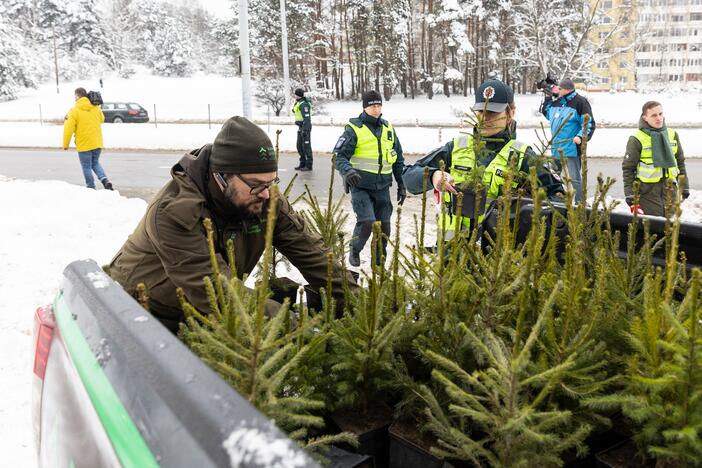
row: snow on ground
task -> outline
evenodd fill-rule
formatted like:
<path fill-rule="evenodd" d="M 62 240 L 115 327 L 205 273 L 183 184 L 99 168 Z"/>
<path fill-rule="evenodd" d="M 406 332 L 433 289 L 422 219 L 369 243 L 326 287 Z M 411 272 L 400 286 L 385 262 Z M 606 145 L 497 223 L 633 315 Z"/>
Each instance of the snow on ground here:
<path fill-rule="evenodd" d="M 105 101 L 138 102 L 148 110 L 152 123 L 127 125 L 107 124 L 103 126 L 106 148 L 166 149 L 188 150 L 213 140 L 223 120 L 233 115 L 241 114 L 241 83 L 239 79 L 214 76 L 198 76 L 187 78 L 168 78 L 139 74 L 129 80 L 108 76 L 104 77 L 105 87 L 101 90 Z M 597 122 L 607 128 L 598 127 L 590 147 L 590 156 L 622 157 L 631 128 L 615 128 L 636 126 L 642 103 L 651 99 L 661 101 L 670 126 L 679 130 L 683 147 L 688 157 L 702 157 L 702 93 L 644 94 L 629 92 L 625 93 L 588 93 Z M 46 84 L 35 90 L 26 90 L 17 100 L 0 103 L 0 146 L 37 147 L 57 147 L 61 145 L 62 129 L 60 125 L 39 125 L 40 109 L 42 118 L 60 122 L 73 104 L 73 90 L 78 86 L 100 90 L 96 77 L 79 82 L 61 83 L 58 95 L 54 84 Z M 384 105 L 384 115 L 396 128 L 406 153 L 423 154 L 452 138 L 459 130 L 462 114 L 472 102 L 472 97 L 436 95 L 431 101 L 422 96 L 414 100 L 396 95 Z M 313 119 L 312 145 L 315 152 L 330 152 L 348 119 L 358 115 L 362 110 L 359 101 L 333 101 L 318 107 Z M 254 101 L 253 118 L 275 139 L 275 129 L 282 129 L 280 148 L 285 151 L 296 151 L 296 129 L 290 116 L 275 117 L 266 106 Z M 542 98 L 539 94 L 516 95 L 518 121 L 520 126 L 519 139 L 531 143 L 537 143 L 536 130 L 547 121 L 537 112 Z M 189 126 L 173 125 L 178 122 L 200 122 Z M 208 104 L 213 128 L 208 128 Z M 153 125 L 154 106 L 159 124 Z M 31 122 L 14 123 L 23 120 Z"/>
<path fill-rule="evenodd" d="M 33 313 L 37 307 L 51 302 L 59 286 L 63 270 L 67 264 L 76 259 L 93 258 L 100 264 L 108 263 L 141 218 L 146 208 L 144 200 L 121 197 L 118 192 L 100 190 L 96 191 L 59 181 L 30 181 L 10 179 L 0 176 L 0 218 L 3 228 L 0 232 L 0 329 L 0 385 L 0 451 L 3 455 L 3 466 L 31 467 L 35 465 L 30 404 L 32 376 L 32 339 Z M 413 215 L 420 212 L 421 198 L 408 199 L 403 209 L 401 241 L 403 245 L 415 245 Z M 684 212 L 683 219 L 702 223 L 702 191 L 693 191 L 691 196 L 683 205 Z M 367 271 L 370 261 L 368 244 L 362 255 L 362 267 Z M 427 230 L 426 245 L 431 245 L 437 232 L 431 225 Z M 352 215 L 346 225 L 346 230 L 351 231 L 354 220 Z M 433 219 L 436 210 L 429 208 L 428 218 Z M 300 274 L 293 271 L 290 276 L 299 280 Z M 345 207 L 350 211 L 350 204 L 346 198 Z"/>

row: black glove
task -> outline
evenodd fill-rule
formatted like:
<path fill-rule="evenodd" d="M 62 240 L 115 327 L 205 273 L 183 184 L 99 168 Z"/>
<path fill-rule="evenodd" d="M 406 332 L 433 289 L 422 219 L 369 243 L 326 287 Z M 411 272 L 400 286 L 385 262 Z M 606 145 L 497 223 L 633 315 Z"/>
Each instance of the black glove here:
<path fill-rule="evenodd" d="M 350 169 L 344 176 L 343 175 L 345 184 L 350 187 L 355 187 L 360 184 L 362 179 L 360 174 L 354 169 Z"/>
<path fill-rule="evenodd" d="M 403 185 L 398 185 L 397 192 L 397 201 L 399 206 L 402 206 L 407 196 L 407 192 L 405 186 Z"/>
<path fill-rule="evenodd" d="M 683 189 L 682 194 L 683 201 L 690 197 L 690 191 L 687 189 Z"/>
<path fill-rule="evenodd" d="M 634 204 L 634 196 L 626 196 L 625 199 L 626 204 L 630 207 Z"/>

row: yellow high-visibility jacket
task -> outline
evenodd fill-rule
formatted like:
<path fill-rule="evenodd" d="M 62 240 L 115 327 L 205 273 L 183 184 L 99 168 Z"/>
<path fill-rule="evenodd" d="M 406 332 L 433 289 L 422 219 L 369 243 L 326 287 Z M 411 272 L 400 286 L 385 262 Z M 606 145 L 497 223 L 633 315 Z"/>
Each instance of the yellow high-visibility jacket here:
<path fill-rule="evenodd" d="M 75 139 L 76 147 L 78 152 L 88 151 L 104 147 L 101 129 L 101 125 L 105 120 L 103 112 L 99 106 L 92 105 L 87 97 L 82 97 L 76 101 L 75 106 L 69 110 L 64 124 L 63 139 L 63 149 L 68 148 L 72 137 L 75 133 Z"/>

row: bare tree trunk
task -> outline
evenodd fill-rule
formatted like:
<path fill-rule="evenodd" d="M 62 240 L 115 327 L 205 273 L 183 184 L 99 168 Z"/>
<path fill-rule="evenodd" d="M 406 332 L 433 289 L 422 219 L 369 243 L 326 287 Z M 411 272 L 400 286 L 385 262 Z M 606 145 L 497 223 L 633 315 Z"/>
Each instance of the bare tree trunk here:
<path fill-rule="evenodd" d="M 427 28 L 428 39 L 427 40 L 427 73 L 428 73 L 430 82 L 428 83 L 427 90 L 428 98 L 431 99 L 433 98 L 433 85 L 434 81 L 433 72 L 433 27 L 429 26 Z M 433 14 L 433 0 L 428 0 L 428 8 L 429 14 Z"/>
<path fill-rule="evenodd" d="M 467 96 L 467 91 L 470 84 L 469 79 L 470 81 L 469 70 L 469 56 L 466 52 L 465 57 L 464 79 L 463 82 L 463 97 Z"/>

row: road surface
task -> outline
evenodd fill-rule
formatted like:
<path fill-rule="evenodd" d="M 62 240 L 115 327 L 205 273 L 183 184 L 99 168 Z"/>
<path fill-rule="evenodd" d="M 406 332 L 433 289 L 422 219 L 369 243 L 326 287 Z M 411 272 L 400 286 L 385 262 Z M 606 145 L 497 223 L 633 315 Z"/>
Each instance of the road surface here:
<path fill-rule="evenodd" d="M 147 201 L 170 179 L 170 169 L 183 154 L 172 152 L 113 152 L 108 150 L 103 153 L 100 160 L 109 178 L 122 195 L 130 197 L 139 197 Z M 0 149 L 0 174 L 9 177 L 32 180 L 62 180 L 79 185 L 85 184 L 76 151 L 11 149 Z M 326 199 L 330 178 L 331 160 L 329 154 L 315 156 L 314 171 L 300 173 L 291 194 L 295 197 L 305 190 L 305 185 L 321 199 Z M 589 163 L 589 194 L 593 194 L 596 183 L 595 176 L 601 174 L 618 179 L 609 194 L 615 197 L 623 199 L 623 187 L 621 181 L 621 160 L 617 158 L 590 158 Z M 293 168 L 298 164 L 297 154 L 283 153 L 280 159 L 280 171 L 281 185 L 284 189 L 296 172 Z M 692 189 L 702 190 L 702 159 L 688 159 L 686 163 Z M 335 176 L 334 199 L 342 195 L 341 177 Z M 409 158 L 408 163 L 414 162 L 417 158 Z"/>

